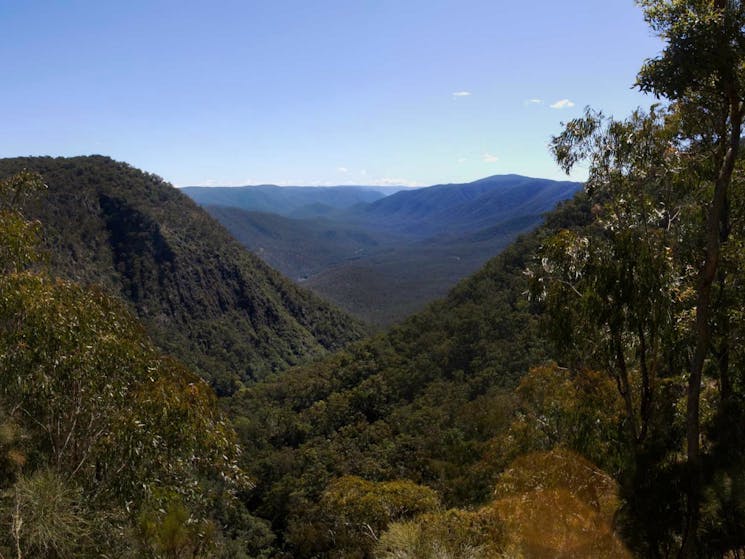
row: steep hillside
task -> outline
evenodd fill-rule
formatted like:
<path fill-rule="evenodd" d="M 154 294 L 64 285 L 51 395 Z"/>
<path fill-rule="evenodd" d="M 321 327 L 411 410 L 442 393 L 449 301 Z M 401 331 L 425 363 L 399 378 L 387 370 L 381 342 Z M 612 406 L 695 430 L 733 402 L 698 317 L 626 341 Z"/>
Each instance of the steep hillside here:
<path fill-rule="evenodd" d="M 263 522 L 254 522 L 260 538 L 246 538 L 246 524 L 254 520 L 242 510 L 232 493 L 251 490 L 251 482 L 237 464 L 240 452 L 235 433 L 208 384 L 176 360 L 159 353 L 125 303 L 94 286 L 87 287 L 49 276 L 42 259 L 40 225 L 22 213 L 20 201 L 34 199 L 46 189 L 38 173 L 25 172 L 0 180 L 0 431 L 0 493 L 0 517 L 6 529 L 0 530 L 0 557 L 103 557 L 132 558 L 174 556 L 176 550 L 193 549 L 202 557 L 236 559 L 238 550 L 262 547 L 268 534 Z M 179 536 L 164 543 L 157 528 L 162 521 Z"/>
<path fill-rule="evenodd" d="M 20 158 L 0 160 L 0 175 L 7 176 L 25 168 L 41 173 L 49 189 L 42 203 L 27 209 L 27 213 L 43 221 L 52 269 L 61 276 L 78 281 L 101 284 L 130 303 L 160 348 L 194 367 L 221 392 L 231 392 L 237 382 L 260 378 L 271 372 L 339 348 L 362 334 L 359 324 L 282 277 L 235 242 L 221 226 L 183 194 L 159 178 L 102 156 L 66 158 Z"/>
<path fill-rule="evenodd" d="M 313 556 L 333 548 L 319 503 L 320 494 L 332 479 L 354 474 L 369 480 L 405 479 L 435 488 L 448 506 L 472 506 L 490 498 L 497 474 L 511 458 L 502 441 L 514 412 L 514 387 L 531 366 L 545 361 L 551 352 L 525 294 L 528 282 L 524 272 L 542 239 L 558 229 L 587 222 L 590 214 L 587 203 L 581 198 L 566 203 L 548 217 L 544 227 L 519 239 L 475 275 L 463 281 L 445 298 L 385 333 L 306 367 L 298 367 L 239 392 L 232 398 L 231 409 L 238 418 L 234 421 L 252 462 L 247 466 L 258 481 L 258 492 L 249 504 L 257 514 L 273 521 L 274 528 L 294 557 Z"/>

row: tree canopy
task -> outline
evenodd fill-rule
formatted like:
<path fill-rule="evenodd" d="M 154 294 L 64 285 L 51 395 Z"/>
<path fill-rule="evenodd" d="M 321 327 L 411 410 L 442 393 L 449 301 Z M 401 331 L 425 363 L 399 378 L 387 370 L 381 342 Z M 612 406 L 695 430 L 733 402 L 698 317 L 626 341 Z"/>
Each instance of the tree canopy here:
<path fill-rule="evenodd" d="M 0 182 L 0 352 L 0 417 L 3 477 L 0 486 L 0 552 L 5 556 L 55 557 L 113 554 L 120 556 L 184 557 L 213 556 L 227 549 L 219 507 L 241 509 L 235 495 L 253 486 L 237 464 L 241 452 L 234 432 L 208 385 L 178 362 L 160 355 L 124 304 L 97 289 L 50 277 L 43 269 L 31 270 L 39 240 L 40 223 L 27 220 L 19 208 L 20 199 L 43 189 L 40 176 L 24 172 Z M 163 540 L 168 530 L 180 532 L 177 555 L 174 543 Z"/>
<path fill-rule="evenodd" d="M 715 552 L 717 543 L 708 532 L 729 522 L 722 500 L 742 499 L 718 486 L 742 469 L 741 445 L 728 426 L 740 421 L 741 394 L 739 351 L 742 263 L 742 166 L 739 161 L 745 99 L 745 8 L 740 1 L 710 0 L 644 0 L 639 2 L 650 25 L 667 43 L 659 57 L 644 62 L 636 86 L 659 97 L 665 103 L 620 122 L 589 110 L 584 118 L 571 121 L 551 145 L 558 162 L 567 170 L 585 159 L 591 166 L 587 185 L 596 217 L 594 228 L 580 234 L 563 233 L 544 245 L 542 270 L 537 276 L 536 293 L 546 301 L 558 335 L 573 350 L 567 356 L 575 366 L 601 367 L 612 375 L 624 400 L 628 442 L 633 459 L 625 471 L 635 495 L 628 500 L 638 508 L 635 512 L 648 554 L 680 544 L 681 556 L 694 557 Z M 683 490 L 687 498 L 670 517 L 677 518 L 665 529 L 651 519 L 654 494 L 640 479 L 650 468 L 669 496 Z M 681 422 L 678 410 L 685 409 L 685 420 Z"/>

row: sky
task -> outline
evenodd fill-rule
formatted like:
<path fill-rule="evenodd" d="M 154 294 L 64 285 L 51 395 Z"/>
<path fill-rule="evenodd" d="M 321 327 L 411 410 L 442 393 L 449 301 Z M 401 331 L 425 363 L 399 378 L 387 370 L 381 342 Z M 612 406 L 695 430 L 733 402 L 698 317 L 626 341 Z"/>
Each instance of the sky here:
<path fill-rule="evenodd" d="M 263 184 L 298 185 L 370 184 L 423 185 L 474 180 L 491 175 L 511 173 L 555 179 L 565 178 L 546 148 L 551 137 L 561 131 L 561 123 L 581 115 L 587 105 L 619 118 L 654 101 L 631 88 L 643 60 L 654 56 L 662 49 L 633 0 L 279 0 L 208 1 L 122 0 L 0 0 L 0 60 L 2 64 L 0 156 L 104 154 L 159 175 L 178 186 Z M 582 180 L 586 171 L 579 167 L 570 178 Z"/>

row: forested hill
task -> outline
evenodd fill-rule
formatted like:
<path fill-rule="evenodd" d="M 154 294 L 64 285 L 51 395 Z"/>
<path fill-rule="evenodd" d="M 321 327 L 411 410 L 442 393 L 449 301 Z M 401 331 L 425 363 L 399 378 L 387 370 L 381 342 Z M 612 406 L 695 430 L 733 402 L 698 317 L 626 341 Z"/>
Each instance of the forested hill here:
<path fill-rule="evenodd" d="M 589 220 L 590 212 L 583 196 L 559 206 L 538 230 L 520 238 L 475 275 L 461 282 L 448 296 L 383 334 L 308 366 L 298 367 L 241 391 L 232 398 L 231 409 L 250 463 L 246 465 L 258 483 L 251 505 L 257 514 L 273 520 L 279 538 L 294 557 L 309 557 L 333 551 L 342 555 L 369 540 L 361 533 L 344 542 L 328 539 L 334 531 L 339 539 L 338 508 L 332 514 L 327 508 L 329 492 L 353 475 L 369 480 L 402 479 L 434 488 L 447 506 L 475 506 L 490 499 L 497 475 L 520 450 L 521 438 L 506 442 L 518 403 L 513 389 L 530 367 L 545 362 L 551 355 L 536 314 L 532 313 L 526 293 L 529 284 L 525 272 L 542 240 L 564 227 L 580 227 Z M 527 444 L 540 447 L 544 440 L 537 438 Z M 375 512 L 360 512 L 360 518 L 370 519 Z M 353 496 L 347 506 L 355 507 Z"/>
<path fill-rule="evenodd" d="M 361 324 L 286 280 L 236 243 L 221 226 L 187 197 L 160 178 L 102 156 L 64 158 L 37 157 L 0 160 L 0 176 L 8 176 L 24 169 L 39 172 L 48 186 L 48 193 L 25 213 L 42 221 L 51 267 L 58 275 L 82 282 L 100 284 L 129 301 L 160 348 L 186 362 L 211 381 L 219 392 L 231 391 L 237 381 L 251 380 L 338 348 L 362 335 Z"/>

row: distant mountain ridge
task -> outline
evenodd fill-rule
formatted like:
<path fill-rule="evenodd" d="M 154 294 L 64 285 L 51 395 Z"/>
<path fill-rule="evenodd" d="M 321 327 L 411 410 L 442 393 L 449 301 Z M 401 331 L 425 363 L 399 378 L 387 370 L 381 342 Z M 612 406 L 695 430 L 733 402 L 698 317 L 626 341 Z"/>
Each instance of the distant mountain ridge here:
<path fill-rule="evenodd" d="M 400 189 L 391 187 L 359 186 L 339 186 L 323 187 L 259 185 L 255 186 L 229 187 L 216 186 L 212 187 L 187 186 L 179 189 L 198 203 L 205 206 L 211 205 L 233 207 L 251 211 L 273 213 L 287 217 L 297 216 L 306 217 L 326 214 L 330 211 L 347 209 L 358 204 L 364 204 L 376 201 Z"/>
<path fill-rule="evenodd" d="M 415 189 L 407 189 L 370 201 L 332 207 L 321 200 L 328 200 L 328 192 L 311 187 L 302 190 L 304 206 L 291 205 L 272 213 L 260 210 L 258 201 L 247 199 L 240 190 L 222 189 L 213 195 L 200 190 L 201 199 L 220 200 L 219 204 L 206 205 L 206 209 L 243 244 L 277 269 L 358 317 L 378 325 L 390 324 L 421 308 L 432 299 L 443 296 L 460 279 L 472 273 L 511 242 L 518 235 L 541 224 L 543 214 L 574 195 L 583 185 L 575 182 L 561 182 L 514 175 L 498 175 L 463 184 L 445 184 Z M 360 192 L 352 192 L 345 198 L 334 192 L 335 200 L 350 202 Z M 315 202 L 309 202 L 314 193 L 318 196 Z"/>
<path fill-rule="evenodd" d="M 496 175 L 469 183 L 437 185 L 410 191 L 401 191 L 362 207 L 354 208 L 361 219 L 384 224 L 395 230 L 421 238 L 444 234 L 470 233 L 491 227 L 500 222 L 512 220 L 517 216 L 533 215 L 538 216 L 553 208 L 557 203 L 572 196 L 582 186 L 575 182 L 559 182 L 546 179 L 537 179 L 516 175 Z"/>
<path fill-rule="evenodd" d="M 27 209 L 26 214 L 42 221 L 53 273 L 75 280 L 99 284 L 129 302 L 160 348 L 190 365 L 213 383 L 219 391 L 228 392 L 240 381 L 249 381 L 340 347 L 364 334 L 359 323 L 310 293 L 297 287 L 238 244 L 222 227 L 188 197 L 161 179 L 104 156 L 65 158 L 37 157 L 0 160 L 0 176 L 9 176 L 23 169 L 40 172 L 49 188 L 41 202 Z"/>

